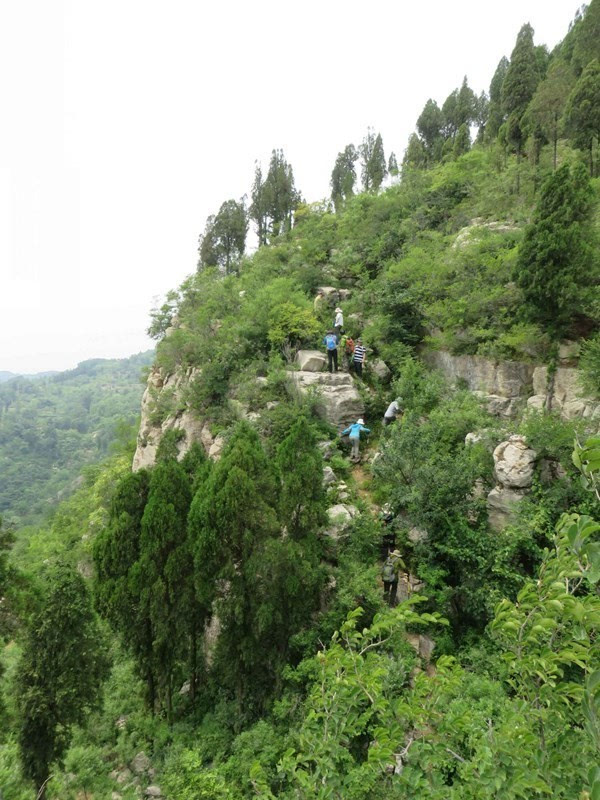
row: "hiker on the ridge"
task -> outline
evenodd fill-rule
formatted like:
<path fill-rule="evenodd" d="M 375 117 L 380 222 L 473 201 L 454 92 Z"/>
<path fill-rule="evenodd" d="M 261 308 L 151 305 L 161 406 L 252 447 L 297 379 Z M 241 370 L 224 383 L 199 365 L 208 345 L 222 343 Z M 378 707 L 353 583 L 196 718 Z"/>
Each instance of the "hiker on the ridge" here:
<path fill-rule="evenodd" d="M 338 368 L 338 352 L 337 348 L 339 339 L 334 330 L 329 330 L 323 340 L 324 345 L 325 343 L 328 360 L 328 369 L 331 374 L 334 370 L 337 374 Z"/>
<path fill-rule="evenodd" d="M 390 607 L 396 606 L 396 599 L 400 568 L 405 568 L 399 550 L 393 550 L 385 562 L 382 571 L 382 579 L 384 587 L 384 599 Z"/>
<path fill-rule="evenodd" d="M 353 356 L 354 348 L 354 342 L 351 336 L 345 334 L 341 337 L 340 346 L 342 354 L 342 366 L 345 371 L 349 370 Z"/>
<path fill-rule="evenodd" d="M 366 349 L 363 344 L 361 338 L 358 338 L 354 349 L 352 363 L 354 369 L 358 377 L 362 379 L 362 374 L 363 366 L 366 361 Z"/>
<path fill-rule="evenodd" d="M 399 415 L 401 416 L 403 412 L 402 407 L 402 397 L 398 397 L 390 403 L 384 415 L 383 420 L 383 425 L 387 426 L 396 420 Z"/>
<path fill-rule="evenodd" d="M 324 297 L 324 292 L 320 289 L 319 289 L 314 299 L 313 304 L 313 309 L 315 314 L 318 315 L 321 309 L 323 303 Z"/>
<path fill-rule="evenodd" d="M 352 445 L 352 450 L 350 460 L 356 462 L 360 462 L 360 455 L 359 451 L 360 437 L 361 432 L 369 434 L 371 430 L 364 426 L 364 420 L 360 418 L 353 424 L 340 433 L 341 436 L 349 434 L 349 439 Z"/>
<path fill-rule="evenodd" d="M 338 306 L 335 310 L 335 314 L 336 314 L 334 322 L 334 329 L 339 338 L 343 331 L 344 325 L 343 314 L 342 309 Z"/>

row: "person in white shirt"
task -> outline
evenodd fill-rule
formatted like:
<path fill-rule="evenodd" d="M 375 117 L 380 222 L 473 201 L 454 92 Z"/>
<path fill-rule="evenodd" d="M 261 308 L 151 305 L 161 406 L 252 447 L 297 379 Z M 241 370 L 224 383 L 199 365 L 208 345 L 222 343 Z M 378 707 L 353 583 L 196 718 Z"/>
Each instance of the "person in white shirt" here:
<path fill-rule="evenodd" d="M 335 315 L 336 313 L 334 324 L 334 328 L 339 338 L 342 334 L 344 325 L 343 314 L 341 307 L 337 307 L 335 310 Z"/>
<path fill-rule="evenodd" d="M 383 425 L 386 426 L 394 422 L 399 414 L 402 414 L 402 399 L 403 398 L 399 397 L 392 401 L 389 405 L 384 415 L 383 420 Z"/>

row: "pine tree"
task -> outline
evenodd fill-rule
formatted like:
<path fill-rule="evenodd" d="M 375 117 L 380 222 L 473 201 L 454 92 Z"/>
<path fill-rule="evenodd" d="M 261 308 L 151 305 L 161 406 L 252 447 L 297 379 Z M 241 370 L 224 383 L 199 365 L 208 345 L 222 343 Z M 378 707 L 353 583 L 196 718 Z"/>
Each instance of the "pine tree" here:
<path fill-rule="evenodd" d="M 476 119 L 477 107 L 477 99 L 473 91 L 468 85 L 467 76 L 465 76 L 460 89 L 457 94 L 456 111 L 456 123 L 459 129 L 463 125 L 469 126 Z"/>
<path fill-rule="evenodd" d="M 292 166 L 286 161 L 283 150 L 273 150 L 266 179 L 263 188 L 263 195 L 267 220 L 268 232 L 270 237 L 277 236 L 290 230 L 292 226 L 293 214 L 300 201 L 300 195 L 295 186 Z"/>
<path fill-rule="evenodd" d="M 594 161 L 593 154 L 594 142 L 600 141 L 600 61 L 594 60 L 587 65 L 582 73 L 568 99 L 565 115 L 566 125 L 576 147 L 588 151 L 590 175 L 594 177 Z"/>
<path fill-rule="evenodd" d="M 356 180 L 356 170 L 355 165 L 358 158 L 358 154 L 353 144 L 348 144 L 343 151 L 338 154 L 330 179 L 331 191 L 331 197 L 337 212 L 341 207 L 343 202 L 354 194 L 354 188 Z"/>
<path fill-rule="evenodd" d="M 523 291 L 528 316 L 556 333 L 564 333 L 574 315 L 578 313 L 582 287 L 592 279 L 591 272 L 593 257 L 591 222 L 592 188 L 584 165 L 580 163 L 571 168 L 567 163 L 553 173 L 544 185 L 532 223 L 526 230 L 517 261 L 515 279 Z"/>
<path fill-rule="evenodd" d="M 387 169 L 390 176 L 394 177 L 398 175 L 399 170 L 396 156 L 394 152 L 392 151 L 389 156 Z"/>
<path fill-rule="evenodd" d="M 72 726 L 83 723 L 89 711 L 98 705 L 102 683 L 107 676 L 109 664 L 88 592 L 82 577 L 70 567 L 58 566 L 48 574 L 42 605 L 29 624 L 18 671 L 17 700 L 20 720 L 19 745 L 24 774 L 33 781 L 39 797 L 43 800 L 51 766 L 62 758 L 70 743 Z"/>
<path fill-rule="evenodd" d="M 459 126 L 458 115 L 458 90 L 455 88 L 445 100 L 442 106 L 442 130 L 444 139 L 454 139 Z"/>

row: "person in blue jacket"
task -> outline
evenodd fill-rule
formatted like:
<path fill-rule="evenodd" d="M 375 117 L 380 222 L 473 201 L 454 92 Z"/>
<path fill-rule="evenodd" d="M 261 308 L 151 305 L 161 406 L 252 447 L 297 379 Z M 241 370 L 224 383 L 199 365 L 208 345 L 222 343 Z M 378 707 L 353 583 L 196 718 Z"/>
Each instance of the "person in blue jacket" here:
<path fill-rule="evenodd" d="M 364 421 L 361 417 L 357 422 L 351 425 L 343 431 L 341 432 L 340 436 L 349 435 L 349 439 L 352 445 L 352 452 L 350 457 L 352 461 L 360 461 L 359 448 L 360 436 L 361 432 L 369 434 L 371 430 L 364 426 Z"/>

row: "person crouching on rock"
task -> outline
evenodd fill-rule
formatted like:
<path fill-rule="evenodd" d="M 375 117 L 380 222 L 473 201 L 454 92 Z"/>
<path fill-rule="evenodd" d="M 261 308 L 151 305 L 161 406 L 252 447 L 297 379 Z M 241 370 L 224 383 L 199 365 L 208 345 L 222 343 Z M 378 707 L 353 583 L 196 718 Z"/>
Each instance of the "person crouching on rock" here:
<path fill-rule="evenodd" d="M 369 435 L 370 431 L 371 430 L 364 426 L 364 421 L 361 417 L 358 421 L 341 432 L 340 436 L 349 435 L 349 439 L 352 445 L 352 452 L 350 458 L 351 461 L 358 462 L 360 461 L 359 447 L 361 431 Z"/>
<path fill-rule="evenodd" d="M 337 374 L 338 368 L 338 352 L 337 348 L 338 342 L 338 337 L 334 330 L 330 330 L 323 339 L 323 343 L 325 344 L 328 358 L 328 368 L 331 374 L 334 370 Z"/>
<path fill-rule="evenodd" d="M 403 398 L 399 397 L 392 401 L 389 405 L 384 415 L 383 420 L 383 425 L 387 426 L 396 420 L 397 417 L 402 415 L 403 412 L 402 407 L 402 399 Z"/>

